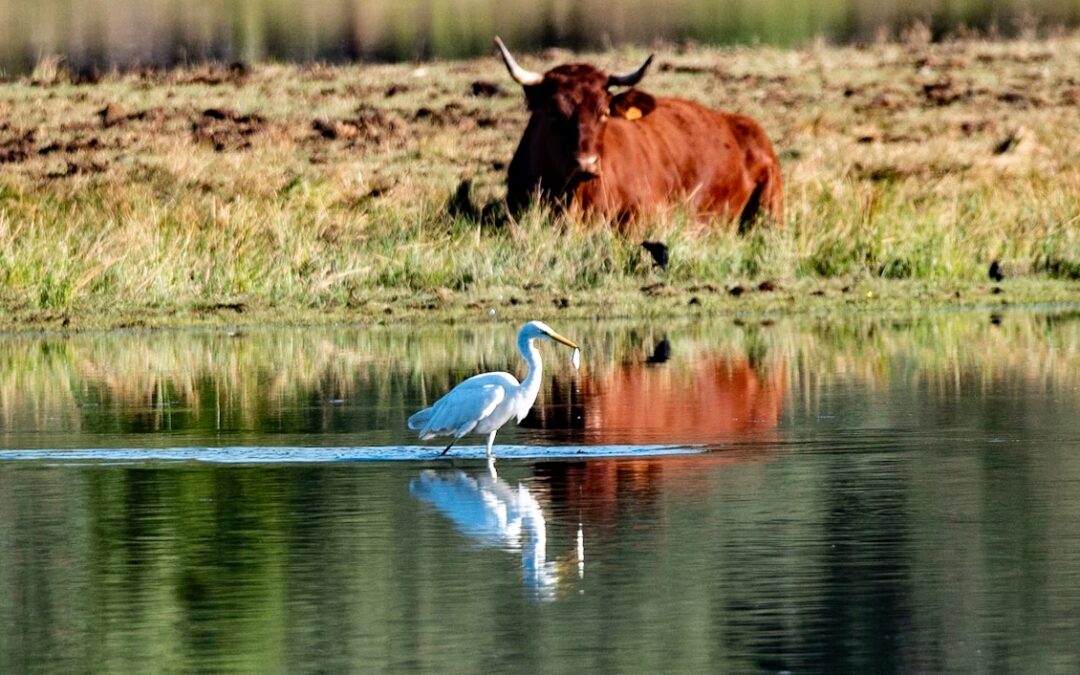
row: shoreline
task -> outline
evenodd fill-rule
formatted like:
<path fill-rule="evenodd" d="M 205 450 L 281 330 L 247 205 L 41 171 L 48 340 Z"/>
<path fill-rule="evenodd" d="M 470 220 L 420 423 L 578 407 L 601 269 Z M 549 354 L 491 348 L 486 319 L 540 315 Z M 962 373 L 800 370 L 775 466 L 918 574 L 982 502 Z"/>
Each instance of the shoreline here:
<path fill-rule="evenodd" d="M 342 308 L 288 308 L 230 307 L 159 311 L 140 310 L 121 314 L 103 312 L 82 317 L 60 314 L 11 317 L 4 313 L 0 318 L 0 336 L 39 334 L 72 334 L 129 330 L 219 329 L 464 324 L 498 321 L 525 321 L 539 318 L 546 321 L 705 320 L 726 319 L 751 322 L 826 316 L 898 316 L 945 311 L 998 313 L 1010 311 L 1080 309 L 1080 283 L 1042 280 L 1021 280 L 999 283 L 915 283 L 877 280 L 846 288 L 836 283 L 783 286 L 769 293 L 751 289 L 737 297 L 724 290 L 662 287 L 663 295 L 648 295 L 638 290 L 611 295 L 601 292 L 522 301 L 515 296 L 504 296 L 501 301 L 455 299 L 435 307 L 424 295 L 414 297 L 398 310 L 391 303 L 379 303 L 376 311 Z"/>

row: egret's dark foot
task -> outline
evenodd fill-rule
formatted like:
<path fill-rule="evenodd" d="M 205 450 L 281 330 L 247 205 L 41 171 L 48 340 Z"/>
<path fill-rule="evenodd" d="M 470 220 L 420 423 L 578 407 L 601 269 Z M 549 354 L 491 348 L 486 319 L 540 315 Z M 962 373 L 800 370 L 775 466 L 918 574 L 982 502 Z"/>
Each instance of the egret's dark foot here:
<path fill-rule="evenodd" d="M 457 439 L 456 439 L 446 446 L 446 447 L 439 455 L 439 457 L 445 456 L 456 442 Z"/>

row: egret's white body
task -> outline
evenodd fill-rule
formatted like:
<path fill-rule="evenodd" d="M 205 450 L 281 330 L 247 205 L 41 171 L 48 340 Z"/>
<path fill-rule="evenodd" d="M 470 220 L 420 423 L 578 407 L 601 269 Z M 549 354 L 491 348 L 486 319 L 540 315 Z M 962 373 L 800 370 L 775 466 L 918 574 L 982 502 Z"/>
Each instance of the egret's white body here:
<path fill-rule="evenodd" d="M 442 453 L 446 453 L 459 438 L 470 433 L 487 435 L 487 455 L 491 458 L 496 431 L 513 418 L 519 423 L 526 417 L 538 394 L 542 379 L 542 359 L 534 341 L 541 339 L 551 339 L 577 350 L 577 345 L 557 333 L 543 322 L 533 321 L 526 324 L 519 330 L 517 346 L 528 367 L 528 373 L 521 383 L 510 373 L 502 372 L 484 373 L 464 380 L 431 406 L 412 415 L 408 420 L 409 429 L 418 430 L 420 439 L 425 440 L 438 436 L 454 436 Z"/>

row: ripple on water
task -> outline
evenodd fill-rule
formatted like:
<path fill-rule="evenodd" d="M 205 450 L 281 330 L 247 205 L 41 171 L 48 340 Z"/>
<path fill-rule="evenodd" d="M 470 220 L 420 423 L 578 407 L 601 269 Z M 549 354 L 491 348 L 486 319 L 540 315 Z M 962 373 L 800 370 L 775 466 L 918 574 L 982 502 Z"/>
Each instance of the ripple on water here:
<path fill-rule="evenodd" d="M 200 462 L 239 464 L 277 463 L 314 463 L 364 461 L 425 461 L 440 457 L 441 448 L 429 446 L 324 447 L 235 447 L 59 449 L 0 450 L 0 461 L 100 462 L 129 463 L 156 461 Z M 497 459 L 568 459 L 654 456 L 696 454 L 705 451 L 702 447 L 661 445 L 554 446 L 498 446 L 496 454 Z M 447 459 L 483 459 L 487 453 L 484 446 L 455 446 Z"/>

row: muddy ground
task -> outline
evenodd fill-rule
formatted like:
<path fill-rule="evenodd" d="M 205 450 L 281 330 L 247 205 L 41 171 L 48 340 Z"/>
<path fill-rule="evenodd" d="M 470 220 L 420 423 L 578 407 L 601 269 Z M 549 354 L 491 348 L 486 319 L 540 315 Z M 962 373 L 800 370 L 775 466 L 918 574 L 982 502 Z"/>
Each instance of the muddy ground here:
<path fill-rule="evenodd" d="M 36 75 L 0 86 L 0 168 L 36 180 L 58 180 L 88 173 L 130 178 L 140 165 L 175 149 L 242 155 L 260 147 L 297 156 L 316 166 L 382 158 L 388 166 L 412 154 L 441 165 L 421 174 L 476 175 L 499 182 L 527 116 L 520 93 L 494 58 L 462 63 L 440 63 L 417 66 L 299 66 L 215 64 L 168 72 L 147 71 L 78 77 L 59 69 L 46 79 Z M 1034 112 L 1053 108 L 1080 110 L 1080 71 L 1076 39 L 1063 43 L 957 43 L 937 45 L 889 45 L 849 50 L 861 63 L 842 69 L 843 54 L 769 51 L 758 64 L 738 50 L 714 52 L 679 49 L 659 54 L 653 72 L 641 87 L 663 94 L 676 92 L 728 109 L 750 112 L 763 122 L 788 165 L 799 162 L 816 134 L 839 134 L 848 146 L 923 148 L 946 139 L 961 140 L 976 153 L 907 162 L 881 160 L 859 150 L 851 168 L 869 181 L 963 171 L 1014 155 L 1030 156 L 1053 150 L 1056 131 L 1036 128 Z M 556 51 L 529 60 L 533 66 L 553 65 L 572 56 Z M 633 63 L 638 54 L 604 57 L 611 65 Z M 370 182 L 400 183 L 400 177 L 386 170 Z M 428 154 L 433 145 L 443 145 L 455 139 L 452 152 Z M 380 197 L 392 197 L 393 184 L 379 189 Z"/>

